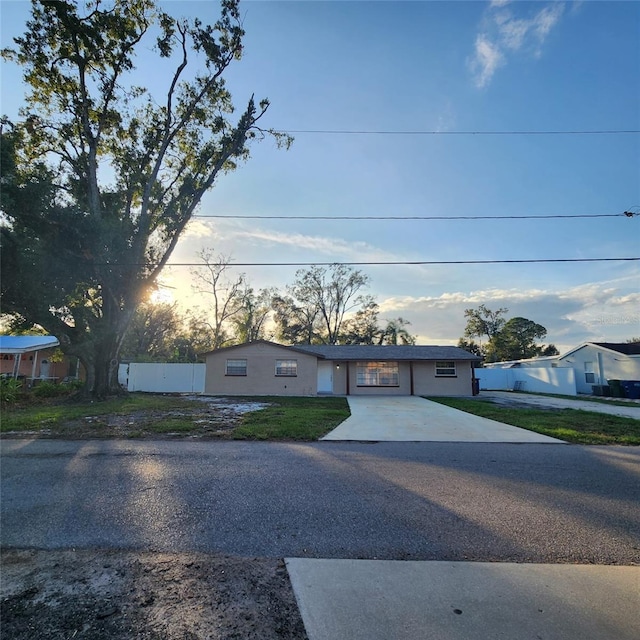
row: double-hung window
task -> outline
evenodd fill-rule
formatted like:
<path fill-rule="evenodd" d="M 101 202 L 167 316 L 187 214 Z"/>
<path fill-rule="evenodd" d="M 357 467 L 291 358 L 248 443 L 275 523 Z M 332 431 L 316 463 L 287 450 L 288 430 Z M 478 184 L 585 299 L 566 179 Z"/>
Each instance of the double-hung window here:
<path fill-rule="evenodd" d="M 443 376 L 456 377 L 456 365 L 455 361 L 436 361 L 435 366 L 435 376 Z"/>
<path fill-rule="evenodd" d="M 595 383 L 595 379 L 594 362 L 584 362 L 585 376 L 585 383 L 590 384 Z"/>
<path fill-rule="evenodd" d="M 275 371 L 275 375 L 278 376 L 293 377 L 297 376 L 297 360 L 291 359 L 283 360 L 276 360 Z"/>
<path fill-rule="evenodd" d="M 399 387 L 399 368 L 397 362 L 357 362 L 357 386 L 364 387 L 368 386 L 377 387 Z"/>
<path fill-rule="evenodd" d="M 226 367 L 225 374 L 228 376 L 247 376 L 247 359 L 226 359 Z"/>

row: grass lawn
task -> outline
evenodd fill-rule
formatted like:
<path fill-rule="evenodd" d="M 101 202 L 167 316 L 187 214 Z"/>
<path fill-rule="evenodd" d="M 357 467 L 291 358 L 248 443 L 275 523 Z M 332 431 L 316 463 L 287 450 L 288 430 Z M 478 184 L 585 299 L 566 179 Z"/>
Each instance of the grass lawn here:
<path fill-rule="evenodd" d="M 500 406 L 487 399 L 480 399 L 430 397 L 429 399 L 462 411 L 533 431 L 573 443 L 582 444 L 603 444 L 640 445 L 640 421 L 632 419 L 587 411 L 570 409 L 547 410 L 528 408 L 513 408 Z"/>
<path fill-rule="evenodd" d="M 17 406 L 3 404 L 0 413 L 0 433 L 14 437 L 22 435 L 69 439 L 98 438 L 188 437 L 193 438 L 315 440 L 328 432 L 349 416 L 348 402 L 343 398 L 290 398 L 286 397 L 212 398 L 210 402 L 177 396 L 134 393 L 104 401 L 78 402 L 57 399 L 41 400 L 32 399 Z M 255 402 L 265 404 L 265 408 L 244 413 L 235 412 L 228 406 Z"/>
<path fill-rule="evenodd" d="M 233 435 L 234 439 L 282 440 L 316 440 L 333 429 L 350 415 L 346 398 L 322 397 L 307 398 L 293 397 L 272 397 L 260 400 L 269 402 L 270 406 L 260 411 L 245 414 L 241 425 L 234 430 Z"/>

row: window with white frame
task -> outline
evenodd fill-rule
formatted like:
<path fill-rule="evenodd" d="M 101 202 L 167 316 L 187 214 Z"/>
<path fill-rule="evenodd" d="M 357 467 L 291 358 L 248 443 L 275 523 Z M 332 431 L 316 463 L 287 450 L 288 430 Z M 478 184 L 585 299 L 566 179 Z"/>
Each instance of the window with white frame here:
<path fill-rule="evenodd" d="M 383 387 L 399 387 L 399 368 L 397 362 L 359 362 L 357 365 L 357 375 L 356 380 L 357 386 L 366 387 L 364 386 Z"/>
<path fill-rule="evenodd" d="M 226 367 L 225 374 L 228 376 L 247 376 L 247 359 L 226 359 Z"/>
<path fill-rule="evenodd" d="M 595 379 L 594 364 L 593 362 L 584 362 L 585 376 L 585 383 L 591 384 L 595 383 Z"/>
<path fill-rule="evenodd" d="M 297 376 L 297 360 L 293 359 L 289 359 L 285 360 L 276 360 L 275 371 L 275 376 L 282 376 L 293 377 Z"/>
<path fill-rule="evenodd" d="M 445 376 L 454 377 L 457 375 L 456 370 L 456 365 L 455 361 L 436 361 L 435 366 L 435 376 Z"/>

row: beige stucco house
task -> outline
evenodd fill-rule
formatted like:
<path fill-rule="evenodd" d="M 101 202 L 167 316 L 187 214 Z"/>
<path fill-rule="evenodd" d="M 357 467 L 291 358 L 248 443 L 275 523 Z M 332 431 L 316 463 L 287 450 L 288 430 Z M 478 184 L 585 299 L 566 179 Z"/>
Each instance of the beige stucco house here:
<path fill-rule="evenodd" d="M 474 365 L 481 359 L 458 347 L 442 346 L 390 345 L 309 345 L 287 346 L 263 340 L 214 350 L 204 355 L 206 364 L 205 393 L 219 395 L 275 395 L 314 396 L 319 394 L 336 395 L 365 395 L 369 394 L 467 396 L 473 393 Z"/>

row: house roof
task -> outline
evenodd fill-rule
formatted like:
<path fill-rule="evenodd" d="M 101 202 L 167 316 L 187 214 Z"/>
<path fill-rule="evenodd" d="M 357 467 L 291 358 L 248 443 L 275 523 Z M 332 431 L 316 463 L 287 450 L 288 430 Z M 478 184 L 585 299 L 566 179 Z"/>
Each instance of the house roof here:
<path fill-rule="evenodd" d="M 534 364 L 538 362 L 542 363 L 559 359 L 560 355 L 556 355 L 552 356 L 543 356 L 531 358 L 505 361 L 499 361 L 488 363 L 484 363 L 484 368 L 511 368 L 524 363 L 530 363 Z"/>
<path fill-rule="evenodd" d="M 347 361 L 382 360 L 407 361 L 430 360 L 466 360 L 481 361 L 480 357 L 474 355 L 458 347 L 450 346 L 410 345 L 296 345 L 293 349 L 315 355 L 324 359 Z"/>
<path fill-rule="evenodd" d="M 640 356 L 640 344 L 636 343 L 611 343 L 603 342 L 599 343 L 593 342 L 586 342 L 568 351 L 559 358 L 563 359 L 581 349 L 587 346 L 590 346 L 615 352 L 616 353 L 628 356 Z"/>
<path fill-rule="evenodd" d="M 598 346 L 626 355 L 640 355 L 640 343 L 608 343 L 591 343 Z"/>
<path fill-rule="evenodd" d="M 217 349 L 202 355 L 243 348 L 251 344 L 266 344 L 284 349 L 303 353 L 324 359 L 346 361 L 378 361 L 385 360 L 402 361 L 437 360 L 451 360 L 480 361 L 481 358 L 458 347 L 451 346 L 403 345 L 298 345 L 288 346 L 265 340 L 258 340 L 252 343 L 246 343 Z"/>
<path fill-rule="evenodd" d="M 53 336 L 42 336 L 38 335 L 32 336 L 18 336 L 0 335 L 0 353 L 9 354 L 20 354 L 55 347 L 60 344 L 57 338 Z"/>

